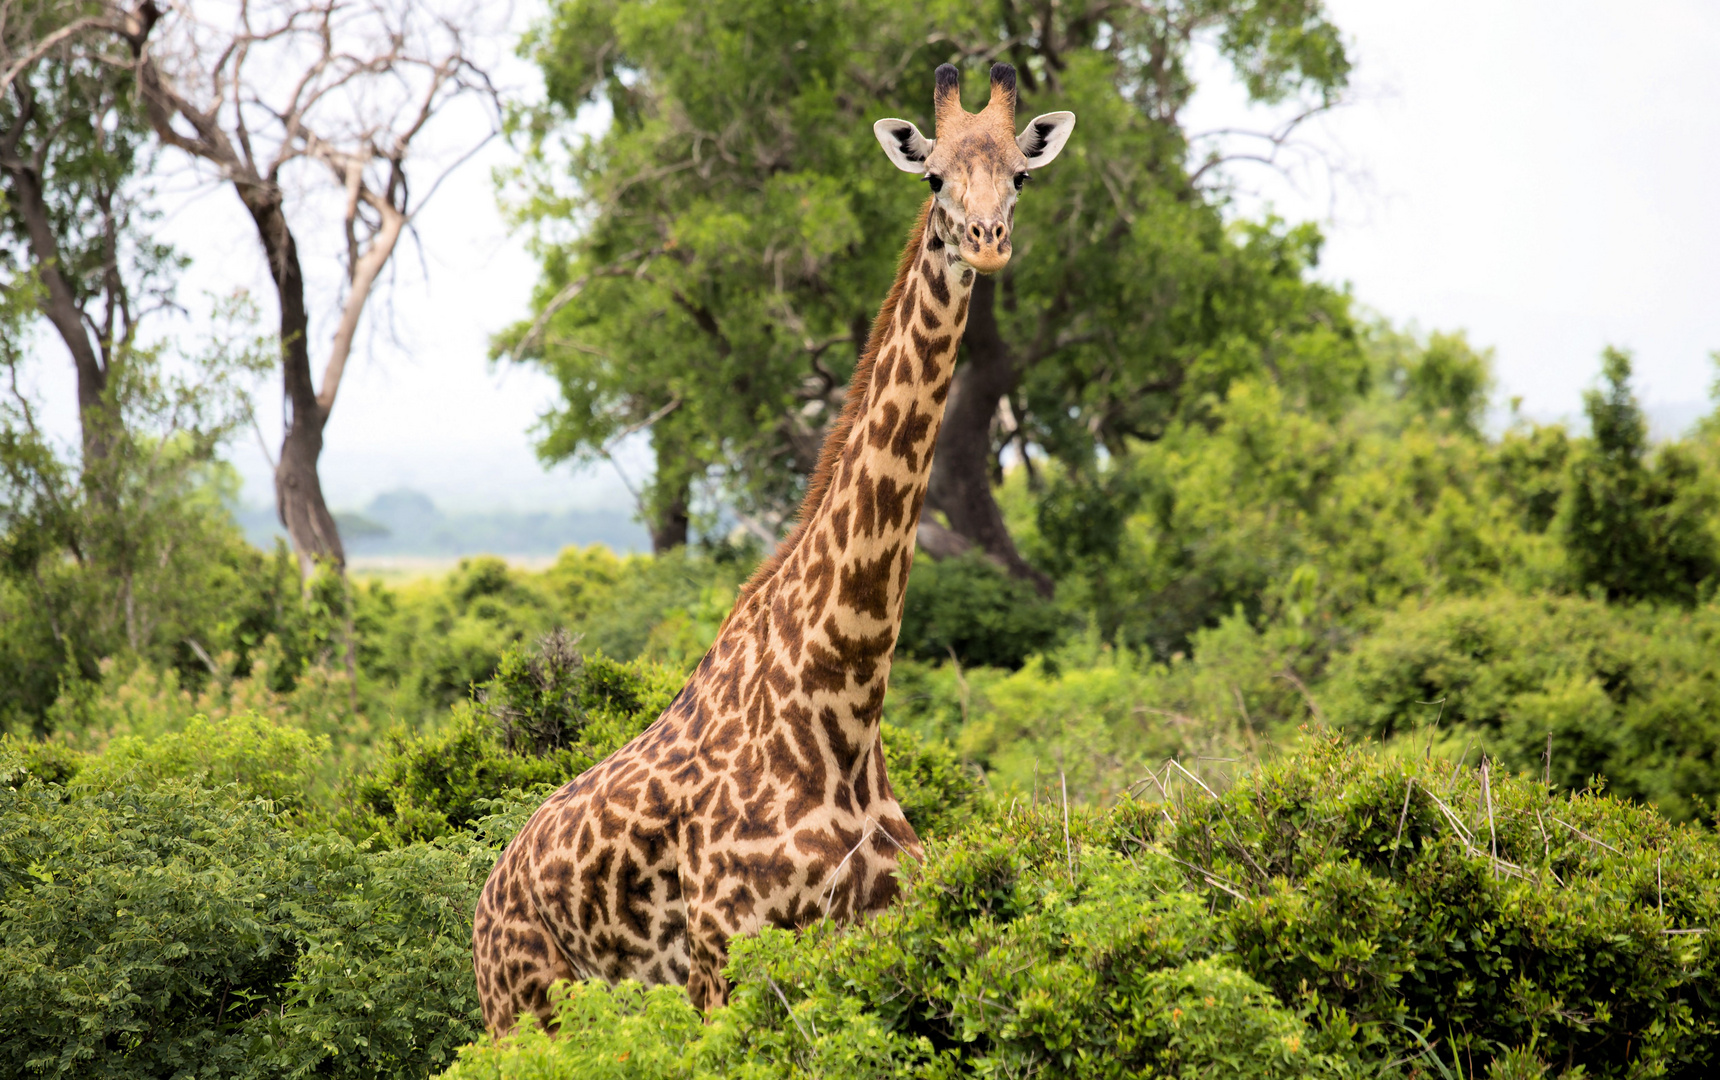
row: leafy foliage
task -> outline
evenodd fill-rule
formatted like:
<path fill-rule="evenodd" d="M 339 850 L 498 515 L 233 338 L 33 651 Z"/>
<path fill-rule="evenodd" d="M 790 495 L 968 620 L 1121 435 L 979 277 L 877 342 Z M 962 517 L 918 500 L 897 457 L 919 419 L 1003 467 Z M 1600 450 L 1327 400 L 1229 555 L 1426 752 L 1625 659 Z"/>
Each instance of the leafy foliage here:
<path fill-rule="evenodd" d="M 1596 600 L 1548 597 L 1526 598 L 1507 594 L 1444 602 L 1391 614 L 1351 652 L 1337 660 L 1326 686 L 1334 720 L 1355 733 L 1425 745 L 1435 739 L 1469 742 L 1513 768 L 1546 773 L 1559 788 L 1582 789 L 1593 776 L 1604 776 L 1612 792 L 1652 801 L 1673 820 L 1711 815 L 1720 780 L 1714 658 L 1720 641 L 1720 611 L 1610 607 Z"/>
<path fill-rule="evenodd" d="M 599 653 L 581 657 L 558 632 L 544 638 L 534 656 L 516 646 L 507 654 L 496 677 L 479 690 L 476 704 L 457 707 L 442 728 L 424 735 L 390 734 L 371 767 L 353 781 L 341 828 L 357 837 L 375 834 L 394 846 L 441 837 L 472 827 L 495 801 L 517 791 L 540 795 L 578 776 L 640 733 L 667 708 L 683 681 L 674 670 L 646 663 L 619 664 Z M 943 833 L 967 821 L 984 800 L 982 786 L 945 743 L 925 741 L 910 732 L 885 729 L 886 770 L 914 828 Z M 506 733 L 522 713 L 544 716 L 546 703 L 560 714 L 562 741 L 509 746 Z M 582 720 L 576 733 L 564 721 L 572 715 Z M 554 688 L 546 702 L 545 683 Z"/>
<path fill-rule="evenodd" d="M 296 831 L 265 802 L 246 800 L 241 791 L 129 770 L 102 786 L 44 784 L 7 745 L 0 753 L 0 1037 L 12 1052 L 0 1075 L 81 1077 L 219 1076 L 271 1078 L 293 1075 L 421 1076 L 451 1060 L 453 1049 L 482 1033 L 469 966 L 471 912 L 499 840 L 518 828 L 530 807 L 499 807 L 505 814 L 441 845 L 420 844 L 378 853 L 333 833 Z M 208 726 L 188 729 L 186 739 L 212 735 Z"/>
<path fill-rule="evenodd" d="M 976 550 L 944 561 L 917 560 L 908 588 L 896 654 L 937 661 L 952 657 L 962 664 L 1019 669 L 1029 656 L 1046 651 L 1059 638 L 1064 617 L 1052 604 L 1039 596 L 1028 583 L 1012 578 Z"/>
<path fill-rule="evenodd" d="M 382 699 L 375 706 L 415 722 L 431 720 L 468 696 L 472 688 L 492 678 L 513 646 L 534 642 L 557 626 L 578 628 L 583 648 L 617 658 L 643 657 L 689 671 L 709 645 L 751 566 L 743 559 L 704 557 L 683 551 L 663 558 L 620 558 L 602 547 L 568 548 L 549 569 L 536 573 L 516 570 L 494 557 L 469 558 L 440 580 L 420 581 L 395 590 L 377 583 L 354 592 L 361 639 L 360 674 Z"/>
<path fill-rule="evenodd" d="M 518 213 L 541 245 L 540 317 L 502 334 L 496 350 L 541 364 L 557 378 L 562 396 L 539 447 L 548 458 L 592 460 L 620 433 L 649 423 L 656 464 L 646 514 L 661 537 L 702 482 L 772 523 L 790 510 L 855 363 L 922 194 L 879 154 L 870 126 L 882 116 L 926 117 L 933 68 L 952 60 L 977 81 L 994 58 L 1020 69 L 1021 114 L 1068 108 L 1083 118 L 1077 140 L 1021 204 L 1017 263 L 1001 277 L 1001 328 L 1024 374 L 1012 401 L 1024 438 L 1071 462 L 1157 434 L 1186 410 L 1200 412 L 1236 378 L 1278 370 L 1294 396 L 1327 405 L 1354 395 L 1365 373 L 1343 295 L 1305 280 L 1320 246 L 1316 230 L 1273 223 L 1227 229 L 1221 197 L 1192 180 L 1180 114 L 1195 89 L 1190 57 L 1197 39 L 1211 41 L 1260 99 L 1330 102 L 1346 83 L 1350 63 L 1335 26 L 1312 0 L 1178 4 L 1159 14 L 1079 2 L 1050 8 L 865 0 L 786 6 L 749 0 L 641 5 L 608 0 L 563 0 L 525 44 L 546 79 L 547 102 L 514 117 L 525 160 L 515 179 Z M 614 121 L 597 139 L 572 134 L 571 120 L 589 103 L 607 103 Z"/>
<path fill-rule="evenodd" d="M 534 655 L 515 645 L 504 658 L 498 674 L 479 691 L 477 703 L 457 706 L 441 729 L 422 735 L 392 732 L 368 772 L 354 779 L 347 830 L 361 836 L 374 830 L 393 845 L 431 839 L 470 827 L 493 801 L 516 789 L 540 793 L 571 780 L 639 733 L 667 707 L 682 682 L 675 672 L 647 664 L 618 664 L 598 654 L 582 658 L 559 631 L 546 637 Z M 555 725 L 558 739 L 509 745 L 508 731 L 518 731 L 522 716 L 538 731 Z"/>
<path fill-rule="evenodd" d="M 0 750 L 0 1039 L 18 1052 L 19 1075 L 127 1077 L 175 1072 L 243 1077 L 425 1075 L 482 1033 L 470 965 L 471 911 L 498 850 L 523 824 L 546 788 L 569 780 L 638 732 L 666 706 L 681 681 L 671 668 L 574 654 L 565 636 L 553 635 L 534 653 L 512 649 L 496 675 L 436 733 L 393 737 L 370 769 L 354 776 L 344 809 L 311 783 L 330 741 L 253 714 L 193 719 L 166 733 L 116 736 L 98 755 L 4 737 Z M 886 734 L 887 768 L 916 826 L 929 835 L 955 830 L 985 808 L 982 786 L 948 748 L 893 729 Z M 574 735 L 556 746 L 505 746 L 506 724 L 556 711 L 583 720 Z"/>
<path fill-rule="evenodd" d="M 76 785 L 109 790 L 135 785 L 152 788 L 169 778 L 181 778 L 209 788 L 229 788 L 241 800 L 266 800 L 281 812 L 309 810 L 316 760 L 329 750 L 329 739 L 248 713 L 213 721 L 201 716 L 192 717 L 183 729 L 151 739 L 125 735 L 111 741 L 99 756 L 94 756 L 77 772 Z"/>
<path fill-rule="evenodd" d="M 1243 896 L 1221 904 L 1223 933 L 1239 964 L 1285 1000 L 1304 1000 L 1324 1036 L 1368 1057 L 1409 1054 L 1422 1044 L 1445 1043 L 1444 1055 L 1480 1062 L 1522 1048 L 1549 1062 L 1582 1062 L 1590 1076 L 1638 1075 L 1659 1070 L 1695 1075 L 1712 1066 L 1720 1036 L 1711 1005 L 1720 973 L 1707 932 L 1720 904 L 1715 875 L 1720 847 L 1709 829 L 1672 825 L 1651 811 L 1593 793 L 1553 795 L 1536 780 L 1433 760 L 1386 761 L 1333 743 L 1259 769 L 1219 800 L 1189 796 L 1164 838 L 1168 851 Z"/>
<path fill-rule="evenodd" d="M 977 816 L 983 816 L 989 809 L 983 778 L 945 741 L 924 739 L 906 730 L 884 723 L 880 736 L 885 758 L 885 768 L 893 793 L 918 836 L 949 836 L 961 830 Z"/>
<path fill-rule="evenodd" d="M 6 888 L 0 906 L 0 1029 L 19 1075 L 145 1077 L 187 1071 L 257 1076 L 240 1029 L 256 1005 L 291 975 L 300 913 L 327 895 L 321 867 L 293 858 L 294 837 L 257 804 L 235 804 L 222 794 L 174 781 L 152 790 L 131 788 L 74 798 L 10 768 L 0 794 L 7 837 L 0 872 Z"/>
<path fill-rule="evenodd" d="M 1156 443 L 1137 446 L 1102 469 L 1059 472 L 1051 477 L 1044 498 L 1023 506 L 1015 528 L 1031 558 L 1061 571 L 1060 600 L 1089 614 L 1104 638 L 1151 651 L 1160 661 L 1191 650 L 1194 635 L 1239 611 L 1258 627 L 1280 622 L 1300 629 L 1308 659 L 1294 665 L 1306 678 L 1377 607 L 1390 607 L 1407 597 L 1474 593 L 1496 582 L 1522 589 L 1544 589 L 1559 582 L 1561 551 L 1547 532 L 1544 487 L 1561 490 L 1562 457 L 1524 445 L 1544 436 L 1519 432 L 1494 446 L 1473 432 L 1477 385 L 1485 385 L 1486 359 L 1455 337 L 1436 336 L 1424 343 L 1377 328 L 1369 342 L 1376 387 L 1371 397 L 1335 415 L 1309 410 L 1271 380 L 1239 379 L 1200 422 L 1177 423 Z M 1418 380 L 1452 389 L 1422 392 Z"/>

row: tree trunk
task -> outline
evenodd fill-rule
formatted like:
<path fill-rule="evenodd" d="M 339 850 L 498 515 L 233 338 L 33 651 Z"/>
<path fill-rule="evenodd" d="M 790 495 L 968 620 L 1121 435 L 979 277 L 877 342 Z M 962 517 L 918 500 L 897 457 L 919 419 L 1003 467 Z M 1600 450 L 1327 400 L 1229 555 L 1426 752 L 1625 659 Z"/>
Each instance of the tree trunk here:
<path fill-rule="evenodd" d="M 635 496 L 639 510 L 651 535 L 653 555 L 663 555 L 674 548 L 686 546 L 690 537 L 690 507 L 694 480 L 704 472 L 704 464 L 693 454 L 683 431 L 678 426 L 679 416 L 664 416 L 649 427 L 655 467 L 654 475 L 643 491 Z"/>
<path fill-rule="evenodd" d="M 1052 595 L 1052 580 L 1022 559 L 1006 528 L 990 484 L 991 441 L 990 426 L 1001 399 L 1015 388 L 1020 376 L 1013 354 L 999 333 L 995 310 L 996 281 L 992 276 L 981 276 L 974 285 L 964 339 L 966 359 L 955 375 L 943 425 L 937 441 L 928 492 L 928 506 L 945 514 L 950 530 L 977 545 L 1017 579 L 1028 581 L 1043 597 Z"/>
<path fill-rule="evenodd" d="M 217 112 L 202 113 L 175 93 L 143 46 L 163 11 L 153 0 L 143 0 L 126 18 L 124 34 L 138 62 L 137 81 L 151 124 L 162 142 L 212 163 L 228 178 L 253 219 L 276 288 L 280 314 L 280 341 L 286 426 L 276 473 L 277 512 L 298 558 L 302 576 L 308 581 L 319 560 L 328 561 L 344 573 L 344 552 L 336 524 L 325 503 L 317 470 L 332 394 L 327 408 L 319 401 L 310 372 L 303 272 L 284 209 L 283 195 L 273 173 L 260 175 L 250 157 L 250 146 L 241 139 L 246 154 L 242 158 L 216 122 Z M 177 116 L 193 130 L 189 134 L 174 125 Z"/>
<path fill-rule="evenodd" d="M 284 215 L 279 191 L 248 187 L 239 191 L 255 222 L 277 292 L 280 314 L 280 335 L 286 426 L 275 476 L 278 514 L 299 560 L 302 577 L 309 579 L 319 560 L 329 562 L 344 572 L 344 552 L 338 530 L 322 494 L 318 465 L 328 413 L 319 402 L 312 379 L 308 353 L 308 320 L 304 298 L 304 281 L 294 239 Z"/>
<path fill-rule="evenodd" d="M 652 520 L 647 524 L 651 535 L 653 555 L 661 555 L 677 547 L 684 547 L 689 540 L 690 516 L 686 495 L 684 491 L 657 502 L 653 509 Z"/>

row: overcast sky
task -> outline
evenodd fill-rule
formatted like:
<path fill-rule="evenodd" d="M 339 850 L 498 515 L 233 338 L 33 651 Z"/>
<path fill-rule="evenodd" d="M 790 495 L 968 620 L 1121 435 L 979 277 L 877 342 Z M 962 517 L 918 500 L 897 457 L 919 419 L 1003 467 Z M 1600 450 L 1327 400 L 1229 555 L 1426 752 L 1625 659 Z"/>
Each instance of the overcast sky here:
<path fill-rule="evenodd" d="M 1593 383 L 1604 344 L 1636 353 L 1639 393 L 1659 417 L 1689 420 L 1705 410 L 1714 370 L 1708 357 L 1720 340 L 1720 3 L 1667 0 L 1625 4 L 1571 0 L 1503 3 L 1328 0 L 1335 19 L 1349 37 L 1357 60 L 1355 102 L 1319 124 L 1314 135 L 1360 175 L 1357 184 L 1303 184 L 1304 198 L 1280 184 L 1272 191 L 1281 214 L 1324 220 L 1329 237 L 1322 273 L 1352 286 L 1357 299 L 1397 321 L 1416 320 L 1423 328 L 1466 329 L 1473 343 L 1494 348 L 1502 398 L 1519 394 L 1531 415 L 1554 417 L 1580 412 L 1581 390 Z"/>
<path fill-rule="evenodd" d="M 1710 350 L 1720 349 L 1720 3 L 1662 0 L 1641 3 L 1328 0 L 1356 59 L 1354 100 L 1305 132 L 1319 153 L 1288 179 L 1263 170 L 1237 172 L 1241 208 L 1321 221 L 1329 238 L 1320 273 L 1395 322 L 1468 331 L 1472 343 L 1495 349 L 1500 399 L 1520 395 L 1529 414 L 1549 419 L 1574 414 L 1609 342 L 1635 351 L 1641 393 L 1663 425 L 1687 422 L 1706 409 Z M 418 220 L 424 248 L 401 247 L 386 307 L 372 304 L 328 430 L 321 475 L 336 508 L 359 508 L 377 493 L 406 485 L 427 492 L 448 509 L 551 509 L 630 505 L 612 469 L 544 471 L 531 451 L 529 428 L 555 398 L 552 383 L 530 369 L 492 369 L 486 361 L 487 336 L 524 315 L 536 271 L 521 236 L 510 235 L 496 207 L 491 170 L 509 159 L 499 142 L 450 179 Z M 164 225 L 165 236 L 196 260 L 180 294 L 195 309 L 201 295 L 245 284 L 268 301 L 254 232 L 229 188 L 209 187 L 179 203 Z M 1247 109 L 1237 88 L 1213 77 L 1189 116 L 1190 129 L 1269 124 L 1271 116 Z M 329 218 L 299 237 L 323 312 L 332 309 L 339 225 Z M 75 431 L 70 367 L 50 339 L 38 379 L 64 429 Z M 272 503 L 267 465 L 252 438 L 234 448 L 251 505 Z M 262 390 L 264 430 L 279 441 L 278 385 Z M 332 323 L 326 315 L 312 325 L 318 373 Z M 513 61 L 503 80 L 529 93 L 530 71 Z"/>

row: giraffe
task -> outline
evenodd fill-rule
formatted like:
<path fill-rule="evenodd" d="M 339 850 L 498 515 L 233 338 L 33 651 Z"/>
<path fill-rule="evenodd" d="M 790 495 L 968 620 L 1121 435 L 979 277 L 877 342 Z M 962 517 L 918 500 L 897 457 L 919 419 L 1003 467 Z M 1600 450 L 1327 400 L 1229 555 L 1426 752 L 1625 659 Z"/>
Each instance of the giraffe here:
<path fill-rule="evenodd" d="M 549 1020 L 548 988 L 554 980 L 588 978 L 684 984 L 694 1005 L 706 1011 L 728 1000 L 724 969 L 729 939 L 767 925 L 798 928 L 825 916 L 845 921 L 885 907 L 897 893 L 897 857 L 921 855 L 920 843 L 890 789 L 879 740 L 880 718 L 930 466 L 976 273 L 996 273 L 1009 261 L 1015 198 L 1032 171 L 1056 158 L 1073 130 L 1073 113 L 1047 113 L 1015 135 L 1016 71 L 1005 63 L 991 68 L 991 100 L 977 115 L 962 108 L 957 69 L 945 63 L 934 74 L 935 142 L 906 120 L 880 119 L 873 129 L 888 158 L 901 170 L 923 177 L 930 188 L 808 489 L 796 529 L 747 583 L 709 651 L 666 711 L 632 742 L 549 796 L 502 854 L 482 890 L 474 922 L 474 964 L 486 1025 L 496 1036 L 508 1032 L 524 1012 Z"/>

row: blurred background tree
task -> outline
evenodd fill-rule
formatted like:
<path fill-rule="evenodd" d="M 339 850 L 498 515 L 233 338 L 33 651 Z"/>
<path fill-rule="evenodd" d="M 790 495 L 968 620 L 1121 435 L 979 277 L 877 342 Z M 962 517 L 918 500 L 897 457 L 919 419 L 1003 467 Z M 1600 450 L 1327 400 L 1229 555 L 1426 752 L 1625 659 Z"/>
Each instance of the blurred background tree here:
<path fill-rule="evenodd" d="M 1584 402 L 1593 437 L 1572 462 L 1572 475 L 1559 511 L 1558 528 L 1571 560 L 1571 573 L 1578 587 L 1598 589 L 1608 600 L 1667 600 L 1690 607 L 1720 565 L 1709 526 L 1719 505 L 1712 476 L 1703 476 L 1687 448 L 1673 444 L 1649 454 L 1646 420 L 1628 384 L 1631 371 L 1630 355 L 1611 347 L 1603 353 L 1602 387 L 1585 392 Z"/>
<path fill-rule="evenodd" d="M 83 456 L 101 458 L 113 437 L 114 411 L 105 391 L 147 316 L 173 303 L 173 287 L 182 258 L 150 237 L 153 147 L 146 118 L 138 102 L 123 38 L 111 33 L 110 10 L 85 0 L 6 0 L 0 11 L 0 197 L 0 285 L 16 306 L 28 298 L 69 354 L 76 372 Z M 30 323 L 11 310 L 6 328 L 16 350 Z"/>

